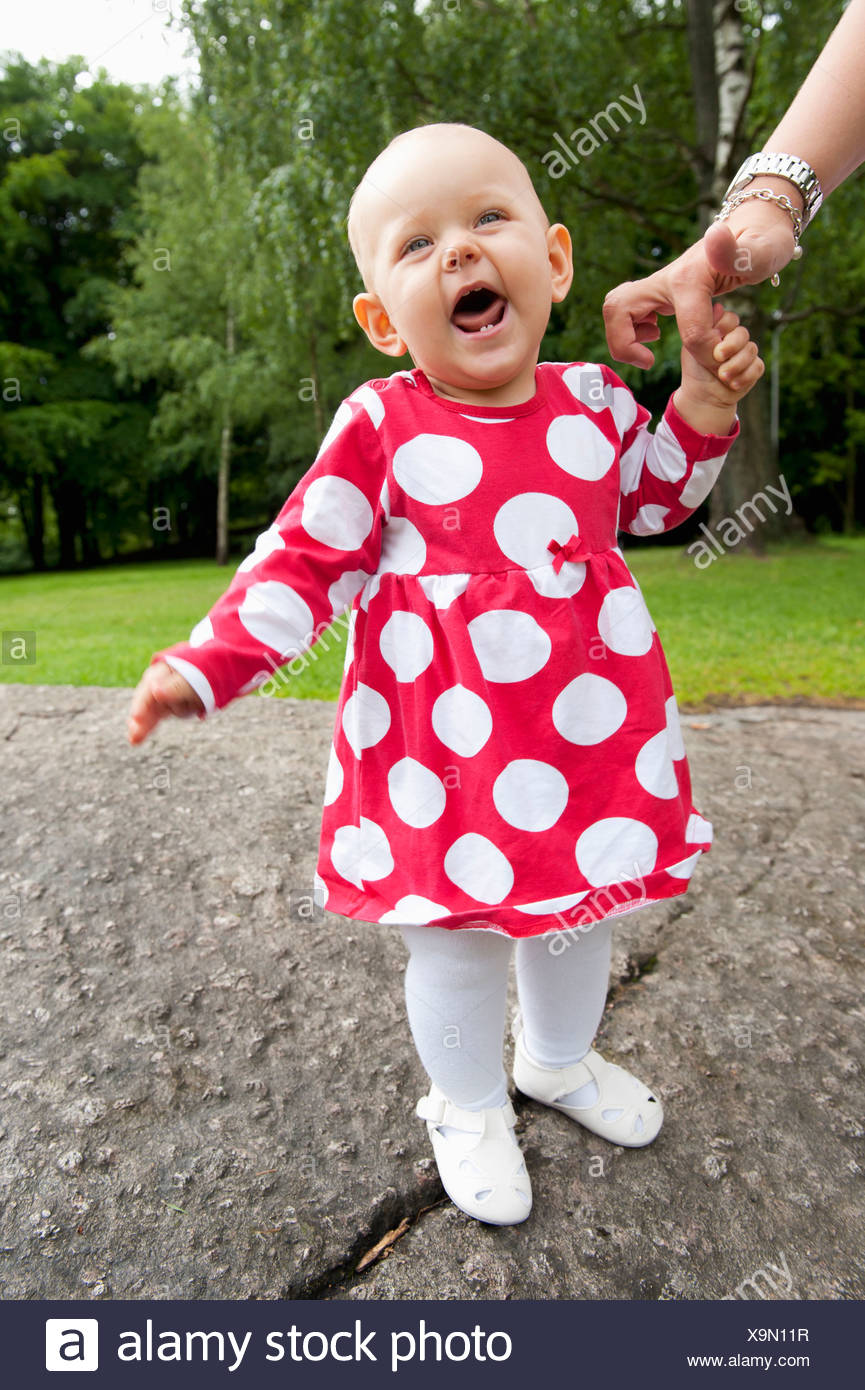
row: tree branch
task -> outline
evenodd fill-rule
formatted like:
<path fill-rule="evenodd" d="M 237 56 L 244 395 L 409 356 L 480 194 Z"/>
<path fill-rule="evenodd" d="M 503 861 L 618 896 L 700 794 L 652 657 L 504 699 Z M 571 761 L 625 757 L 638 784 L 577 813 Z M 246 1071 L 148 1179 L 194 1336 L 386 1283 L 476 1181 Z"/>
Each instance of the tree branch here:
<path fill-rule="evenodd" d="M 773 319 L 774 324 L 788 323 L 805 320 L 817 314 L 827 314 L 842 319 L 850 319 L 865 315 L 865 304 L 861 304 L 848 308 L 840 308 L 830 305 L 818 305 L 802 310 L 789 313 L 781 312 L 778 317 Z"/>

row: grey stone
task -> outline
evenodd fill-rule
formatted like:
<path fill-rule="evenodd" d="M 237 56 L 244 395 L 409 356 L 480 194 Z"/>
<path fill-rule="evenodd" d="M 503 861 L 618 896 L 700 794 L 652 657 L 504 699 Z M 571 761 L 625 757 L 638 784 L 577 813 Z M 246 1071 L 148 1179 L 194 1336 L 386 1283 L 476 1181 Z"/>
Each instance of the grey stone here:
<path fill-rule="evenodd" d="M 516 1094 L 519 1130 L 536 1196 L 528 1222 L 501 1230 L 472 1221 L 445 1199 L 414 1103 L 427 1086 L 406 1025 L 401 981 L 406 957 L 398 929 L 324 916 L 311 900 L 317 833 L 334 705 L 250 698 L 206 722 L 164 723 L 141 749 L 125 744 L 126 690 L 1 686 L 0 737 L 4 753 L 4 833 L 0 842 L 0 954 L 4 983 L 0 1051 L 0 1297 L 12 1299 L 116 1298 L 565 1299 L 861 1298 L 865 1292 L 863 1181 L 865 711 L 781 706 L 682 715 L 696 804 L 716 830 L 687 895 L 620 918 L 600 1047 L 658 1088 L 667 1114 L 659 1139 L 645 1150 L 613 1148 L 560 1115 Z M 358 1273 L 363 1255 L 388 1236 L 379 1257 Z"/>

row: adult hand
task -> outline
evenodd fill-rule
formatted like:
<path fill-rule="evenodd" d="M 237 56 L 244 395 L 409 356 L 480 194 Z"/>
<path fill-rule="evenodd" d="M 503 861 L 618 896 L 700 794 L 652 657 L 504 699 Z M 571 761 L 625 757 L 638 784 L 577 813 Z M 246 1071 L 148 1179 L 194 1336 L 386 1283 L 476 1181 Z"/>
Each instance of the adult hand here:
<path fill-rule="evenodd" d="M 711 225 L 702 239 L 668 265 L 641 280 L 623 283 L 607 295 L 603 308 L 608 345 L 614 359 L 647 369 L 654 363 L 654 355 L 645 343 L 659 339 L 658 315 L 675 315 L 683 345 L 707 369 L 717 368 L 712 353 L 721 336 L 714 324 L 712 299 L 745 285 L 759 283 L 784 267 L 792 257 L 795 245 L 790 216 L 775 204 L 754 198 L 734 211 L 728 221 Z"/>

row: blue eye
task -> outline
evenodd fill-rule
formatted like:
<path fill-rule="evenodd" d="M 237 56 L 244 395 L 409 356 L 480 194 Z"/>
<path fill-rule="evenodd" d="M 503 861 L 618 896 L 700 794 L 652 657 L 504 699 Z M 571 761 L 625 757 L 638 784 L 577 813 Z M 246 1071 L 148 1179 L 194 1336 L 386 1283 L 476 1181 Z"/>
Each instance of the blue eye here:
<path fill-rule="evenodd" d="M 497 210 L 490 210 L 481 215 L 481 216 L 478 220 L 479 225 L 484 223 L 487 218 L 493 218 L 497 220 L 504 220 L 504 214 Z"/>
<path fill-rule="evenodd" d="M 407 254 L 424 244 L 429 244 L 429 238 L 422 236 L 418 236 L 407 243 L 403 250 L 403 254 Z"/>

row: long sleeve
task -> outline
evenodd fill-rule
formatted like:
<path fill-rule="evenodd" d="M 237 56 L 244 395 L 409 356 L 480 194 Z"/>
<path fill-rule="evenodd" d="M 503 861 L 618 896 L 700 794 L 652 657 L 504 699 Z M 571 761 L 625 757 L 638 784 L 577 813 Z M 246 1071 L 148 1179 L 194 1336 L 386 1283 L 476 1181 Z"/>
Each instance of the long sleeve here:
<path fill-rule="evenodd" d="M 293 490 L 271 526 L 258 537 L 253 552 L 241 562 L 228 589 L 194 628 L 189 639 L 153 655 L 152 662 L 164 660 L 186 678 L 202 699 L 205 716 L 263 684 L 278 668 L 312 646 L 335 616 L 344 611 L 379 565 L 386 503 L 385 462 L 374 423 L 361 395 L 360 401 L 351 398 L 340 405 L 312 467 Z"/>
<path fill-rule="evenodd" d="M 708 495 L 739 432 L 738 419 L 729 435 L 701 434 L 684 420 L 670 400 L 654 432 L 649 429 L 651 417 L 617 375 L 605 367 L 604 374 L 608 386 L 612 386 L 612 411 L 621 437 L 619 530 L 639 536 L 658 534 L 679 525 L 691 515 Z"/>

